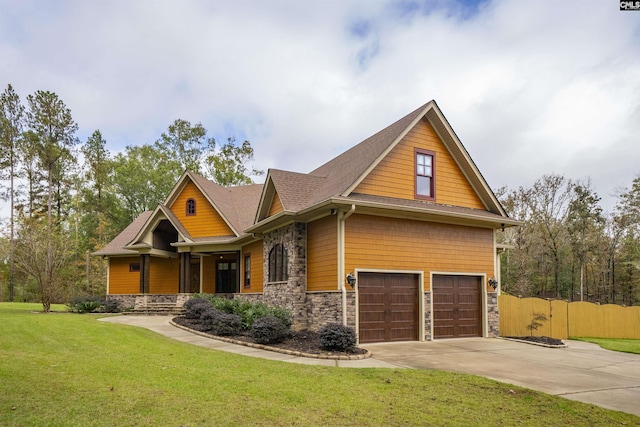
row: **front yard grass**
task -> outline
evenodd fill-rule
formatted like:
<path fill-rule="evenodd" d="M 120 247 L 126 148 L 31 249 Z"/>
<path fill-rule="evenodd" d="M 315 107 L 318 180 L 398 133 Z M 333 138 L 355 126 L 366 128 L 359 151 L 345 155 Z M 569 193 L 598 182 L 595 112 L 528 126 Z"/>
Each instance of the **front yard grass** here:
<path fill-rule="evenodd" d="M 640 340 L 636 339 L 625 339 L 603 338 L 586 338 L 580 337 L 578 338 L 570 338 L 574 339 L 597 344 L 604 349 L 616 351 L 629 353 L 640 354 Z"/>
<path fill-rule="evenodd" d="M 479 377 L 438 371 L 333 368 L 276 362 L 210 350 L 175 341 L 141 328 L 98 322 L 95 315 L 32 313 L 42 308 L 38 305 L 0 303 L 0 426 L 208 426 L 213 425 L 236 426 L 364 426 L 440 425 L 445 426 L 496 425 L 638 425 L 639 417 L 500 383 Z"/>

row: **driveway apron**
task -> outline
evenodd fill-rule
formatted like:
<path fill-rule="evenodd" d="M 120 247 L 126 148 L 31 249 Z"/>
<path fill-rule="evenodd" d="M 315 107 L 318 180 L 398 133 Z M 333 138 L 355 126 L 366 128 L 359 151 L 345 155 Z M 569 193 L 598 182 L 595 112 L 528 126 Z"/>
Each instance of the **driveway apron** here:
<path fill-rule="evenodd" d="M 434 369 L 473 374 L 575 400 L 640 416 L 640 355 L 616 352 L 605 350 L 594 344 L 577 341 L 566 341 L 568 348 L 549 348 L 500 339 L 472 338 L 439 340 L 430 342 L 380 343 L 366 346 L 373 354 L 374 358 L 402 367 L 418 369 Z"/>

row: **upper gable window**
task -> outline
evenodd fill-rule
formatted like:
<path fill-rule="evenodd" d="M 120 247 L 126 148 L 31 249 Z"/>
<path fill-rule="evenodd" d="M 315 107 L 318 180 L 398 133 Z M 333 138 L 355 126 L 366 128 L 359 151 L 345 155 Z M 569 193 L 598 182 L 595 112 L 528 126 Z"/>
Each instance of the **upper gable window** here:
<path fill-rule="evenodd" d="M 415 194 L 416 198 L 431 200 L 435 200 L 435 153 L 431 151 L 415 149 Z"/>
<path fill-rule="evenodd" d="M 191 198 L 186 201 L 186 215 L 189 216 L 196 215 L 196 203 L 195 199 Z"/>
<path fill-rule="evenodd" d="M 283 244 L 277 244 L 269 251 L 269 282 L 283 282 L 288 280 L 288 259 L 286 250 Z"/>

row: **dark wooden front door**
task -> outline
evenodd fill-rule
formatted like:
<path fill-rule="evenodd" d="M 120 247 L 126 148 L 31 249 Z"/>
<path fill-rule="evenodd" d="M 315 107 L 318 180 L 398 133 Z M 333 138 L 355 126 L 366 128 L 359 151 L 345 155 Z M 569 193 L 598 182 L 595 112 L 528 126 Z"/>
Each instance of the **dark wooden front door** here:
<path fill-rule="evenodd" d="M 474 276 L 436 275 L 433 279 L 432 287 L 433 303 L 433 316 L 434 338 L 478 337 L 482 335 L 482 309 L 481 290 L 482 278 Z"/>
<path fill-rule="evenodd" d="M 234 260 L 219 260 L 216 264 L 216 293 L 233 293 L 238 292 L 237 285 L 237 262 Z"/>
<path fill-rule="evenodd" d="M 358 282 L 359 302 L 358 306 L 359 324 L 359 339 L 360 343 L 375 342 L 418 340 L 418 294 L 419 280 L 417 275 L 409 274 L 383 273 L 359 273 Z"/>

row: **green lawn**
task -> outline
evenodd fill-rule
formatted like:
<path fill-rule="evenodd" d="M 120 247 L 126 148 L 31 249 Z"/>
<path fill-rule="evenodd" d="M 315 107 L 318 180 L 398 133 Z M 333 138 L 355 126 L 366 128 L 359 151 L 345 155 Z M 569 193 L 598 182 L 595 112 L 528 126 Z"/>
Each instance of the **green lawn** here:
<path fill-rule="evenodd" d="M 445 425 L 449 426 L 492 425 L 638 425 L 640 418 L 473 376 L 435 371 L 329 368 L 263 360 L 210 350 L 174 341 L 144 329 L 100 322 L 95 315 L 32 313 L 42 308 L 37 305 L 0 303 L 0 425 L 5 426 L 255 426 L 356 426 Z"/>
<path fill-rule="evenodd" d="M 574 339 L 594 343 L 599 345 L 603 348 L 609 350 L 638 354 L 640 354 L 640 340 L 636 339 L 624 339 L 602 338 L 586 338 L 581 337 L 577 338 L 570 338 Z"/>

